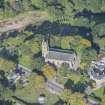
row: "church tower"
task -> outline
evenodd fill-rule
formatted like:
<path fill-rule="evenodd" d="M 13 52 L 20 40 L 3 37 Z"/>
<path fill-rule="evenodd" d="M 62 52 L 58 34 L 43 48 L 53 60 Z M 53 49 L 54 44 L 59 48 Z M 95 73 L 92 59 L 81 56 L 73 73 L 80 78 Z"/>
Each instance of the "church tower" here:
<path fill-rule="evenodd" d="M 48 43 L 49 42 L 44 39 L 42 42 L 42 57 L 46 58 L 47 55 L 49 51 Z"/>

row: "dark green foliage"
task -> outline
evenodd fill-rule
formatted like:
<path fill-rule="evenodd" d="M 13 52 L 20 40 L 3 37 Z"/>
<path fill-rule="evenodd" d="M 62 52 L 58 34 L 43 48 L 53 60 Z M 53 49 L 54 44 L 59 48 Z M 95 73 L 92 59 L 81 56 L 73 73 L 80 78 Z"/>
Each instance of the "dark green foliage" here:
<path fill-rule="evenodd" d="M 4 48 L 0 53 L 0 57 L 1 57 L 8 60 L 8 61 L 12 61 L 16 63 L 17 62 L 19 61 L 17 61 L 18 55 L 16 52 L 17 51 L 14 51 L 8 50 Z"/>
<path fill-rule="evenodd" d="M 0 100 L 0 105 L 17 105 L 15 103 L 10 100 Z"/>
<path fill-rule="evenodd" d="M 97 59 L 97 54 L 96 50 L 89 48 L 87 49 L 85 49 L 82 54 L 81 61 L 82 62 L 86 62 L 84 63 L 90 64 L 91 62 L 92 61 Z"/>
<path fill-rule="evenodd" d="M 36 71 L 41 72 L 42 67 L 44 62 L 42 58 L 41 57 L 41 48 L 42 36 L 48 34 L 52 35 L 50 39 L 50 46 L 65 49 L 74 49 L 81 58 L 81 63 L 85 63 L 88 65 L 90 64 L 92 60 L 96 60 L 97 58 L 97 53 L 95 49 L 94 51 L 94 45 L 96 44 L 100 49 L 105 50 L 105 13 L 104 15 L 105 9 L 105 0 L 0 0 L 0 16 L 5 16 L 7 19 L 9 16 L 13 16 L 23 12 L 30 11 L 35 10 L 33 11 L 39 10 L 47 12 L 49 17 L 49 21 L 45 22 L 42 24 L 38 26 L 33 26 L 29 29 L 30 31 L 27 30 L 21 33 L 21 32 L 15 36 L 16 35 L 5 35 L 6 37 L 3 42 L 0 42 L 0 46 L 6 48 L 10 47 L 10 49 L 3 49 L 3 53 L 2 51 L 0 57 L 0 68 L 3 68 L 4 71 L 6 66 L 7 69 L 13 68 L 6 65 L 10 65 L 11 61 L 13 66 L 15 68 L 15 64 L 19 62 L 21 64 L 31 69 L 36 72 Z M 65 88 L 71 89 L 72 91 L 77 92 L 84 92 L 86 85 L 84 79 L 79 80 L 78 79 L 78 75 L 73 76 L 72 72 L 70 70 L 69 71 L 67 66 L 61 66 L 63 67 L 59 68 L 58 72 L 61 77 L 71 77 L 78 80 L 76 83 L 75 82 L 75 81 L 69 79 L 65 85 Z M 4 85 L 5 80 L 6 82 L 6 78 L 1 78 L 0 85 L 0 98 L 1 98 L 0 102 L 5 101 L 7 105 L 11 105 L 12 103 L 5 100 L 6 96 L 11 96 L 12 94 L 10 90 L 6 87 Z M 85 77 L 87 76 L 87 72 L 82 71 L 81 75 Z M 89 31 L 85 32 L 85 29 Z M 13 46 L 14 48 L 11 47 Z M 85 70 L 87 69 L 86 67 Z"/>
<path fill-rule="evenodd" d="M 60 75 L 64 77 L 70 76 L 71 75 L 71 71 L 68 66 L 69 65 L 64 65 L 60 68 L 59 69 L 58 71 L 59 75 Z"/>
<path fill-rule="evenodd" d="M 86 87 L 87 86 L 85 82 L 79 81 L 76 83 L 74 83 L 74 81 L 69 79 L 68 80 L 65 84 L 65 88 L 67 89 L 71 89 L 72 92 L 79 92 L 83 93 Z"/>
<path fill-rule="evenodd" d="M 4 100 L 4 102 L 7 97 L 11 97 L 13 94 L 12 90 L 9 89 L 8 81 L 6 77 L 5 76 L 5 72 L 1 70 L 0 71 L 0 100 Z"/>
<path fill-rule="evenodd" d="M 3 1 L 5 0 L 0 0 L 0 8 L 3 9 L 4 9 L 5 2 Z"/>
<path fill-rule="evenodd" d="M 97 37 L 101 37 L 105 36 L 105 23 L 101 23 L 103 24 L 99 24 L 94 26 L 92 32 L 93 30 L 93 34 L 99 36 Z"/>

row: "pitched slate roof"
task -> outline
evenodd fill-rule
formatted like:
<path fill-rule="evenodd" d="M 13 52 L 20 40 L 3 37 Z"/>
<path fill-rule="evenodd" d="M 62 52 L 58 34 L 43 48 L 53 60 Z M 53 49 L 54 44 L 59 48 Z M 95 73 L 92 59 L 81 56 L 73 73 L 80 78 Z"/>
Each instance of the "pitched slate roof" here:
<path fill-rule="evenodd" d="M 96 61 L 93 61 L 91 66 L 90 69 L 89 74 L 93 76 L 94 78 L 98 80 L 105 79 L 105 56 L 102 60 L 98 61 L 94 62 Z"/>
<path fill-rule="evenodd" d="M 75 58 L 75 54 L 74 51 L 70 50 L 72 51 L 61 50 L 57 49 L 50 49 L 48 54 L 46 58 L 50 59 L 54 59 L 64 61 L 69 61 L 74 59 Z"/>

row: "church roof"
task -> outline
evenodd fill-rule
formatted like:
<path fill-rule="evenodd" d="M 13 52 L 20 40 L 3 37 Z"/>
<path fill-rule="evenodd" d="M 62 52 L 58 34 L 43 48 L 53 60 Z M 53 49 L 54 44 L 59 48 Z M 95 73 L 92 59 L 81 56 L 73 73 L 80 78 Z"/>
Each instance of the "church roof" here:
<path fill-rule="evenodd" d="M 75 54 L 74 51 L 70 50 L 72 51 L 61 50 L 57 49 L 50 49 L 48 54 L 47 57 L 47 58 L 52 59 L 54 59 L 64 61 L 69 61 L 74 59 L 75 58 Z"/>

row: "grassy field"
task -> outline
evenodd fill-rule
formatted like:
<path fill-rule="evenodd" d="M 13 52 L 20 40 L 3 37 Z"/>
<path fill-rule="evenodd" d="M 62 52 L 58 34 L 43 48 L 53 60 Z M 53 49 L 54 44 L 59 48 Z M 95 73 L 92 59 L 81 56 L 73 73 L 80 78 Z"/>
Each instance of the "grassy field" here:
<path fill-rule="evenodd" d="M 30 105 L 34 103 L 37 103 L 37 100 L 40 95 L 40 94 L 44 94 L 46 96 L 47 100 L 46 105 L 52 105 L 58 101 L 59 100 L 58 96 L 55 95 L 50 93 L 50 92 L 46 90 L 46 88 L 42 90 L 37 90 L 35 87 L 35 83 L 34 79 L 33 76 L 38 75 L 36 74 L 31 76 L 30 76 L 29 78 L 31 79 L 33 78 L 33 79 L 34 80 L 30 80 L 30 82 L 26 87 L 22 89 L 23 88 L 18 87 L 14 95 L 15 96 L 18 98 L 20 99 L 18 100 L 21 100 L 27 103 L 30 103 Z M 30 77 L 33 77 L 32 78 L 31 78 Z"/>
<path fill-rule="evenodd" d="M 80 75 L 72 73 L 68 78 L 69 79 L 73 80 L 74 82 L 75 83 L 85 79 L 82 75 Z"/>
<path fill-rule="evenodd" d="M 94 91 L 94 92 L 96 96 L 101 98 L 105 93 L 105 87 L 101 87 L 103 88 L 100 88 Z"/>
<path fill-rule="evenodd" d="M 39 92 L 34 89 L 36 88 L 31 88 L 33 89 L 22 89 L 16 92 L 15 95 L 16 97 L 26 102 L 27 103 L 32 103 L 30 104 L 34 103 L 37 103 L 38 95 L 39 97 Z M 46 90 L 43 90 L 43 95 L 44 93 L 47 99 L 46 105 L 52 105 L 58 101 L 59 99 L 57 96 L 50 93 Z M 20 100 L 20 102 L 21 102 L 21 101 Z"/>

